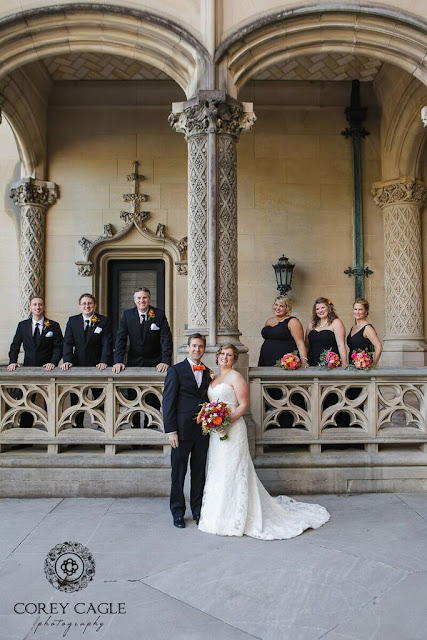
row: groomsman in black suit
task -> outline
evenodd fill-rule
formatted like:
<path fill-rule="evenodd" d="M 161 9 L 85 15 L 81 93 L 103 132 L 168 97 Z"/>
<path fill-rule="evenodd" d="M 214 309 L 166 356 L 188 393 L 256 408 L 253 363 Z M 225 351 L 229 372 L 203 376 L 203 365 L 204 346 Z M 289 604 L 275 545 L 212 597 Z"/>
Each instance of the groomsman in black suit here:
<path fill-rule="evenodd" d="M 125 369 L 124 363 L 127 343 L 129 340 L 129 349 L 127 357 L 127 367 L 156 367 L 157 371 L 165 372 L 171 364 L 173 345 L 171 331 L 164 311 L 150 305 L 151 294 L 149 288 L 141 287 L 136 290 L 134 294 L 135 307 L 124 311 L 122 315 L 115 343 L 113 372 L 117 374 Z M 153 394 L 146 399 L 158 409 L 160 408 L 157 397 Z M 133 418 L 133 428 L 140 428 L 140 416 L 138 412 Z M 127 391 L 129 401 L 136 397 L 133 389 Z"/>
<path fill-rule="evenodd" d="M 206 339 L 200 334 L 196 333 L 189 336 L 187 349 L 189 354 L 187 359 L 169 368 L 165 381 L 163 397 L 163 418 L 165 432 L 169 434 L 169 441 L 171 445 L 171 467 L 172 465 L 170 504 L 174 525 L 179 528 L 185 528 L 184 516 L 186 507 L 184 493 L 184 484 L 189 456 L 191 473 L 190 505 L 193 517 L 198 525 L 205 481 L 205 471 L 209 437 L 203 436 L 201 426 L 195 421 L 201 404 L 208 401 L 207 391 L 210 381 L 210 371 L 201 361 L 205 351 Z"/>
<path fill-rule="evenodd" d="M 63 358 L 63 363 L 60 367 L 65 370 L 74 366 L 89 367 L 95 367 L 100 370 L 104 370 L 111 364 L 112 356 L 112 330 L 108 318 L 95 312 L 96 308 L 96 299 L 92 294 L 84 293 L 79 298 L 80 314 L 69 317 L 64 335 Z"/>
<path fill-rule="evenodd" d="M 39 296 L 31 297 L 30 304 L 31 318 L 19 322 L 15 335 L 10 346 L 8 370 L 13 371 L 20 366 L 17 362 L 21 346 L 23 344 L 24 354 L 24 359 L 23 366 L 33 367 L 42 366 L 45 370 L 49 371 L 55 368 L 58 364 L 62 355 L 62 346 L 63 338 L 61 329 L 58 323 L 44 316 L 45 306 L 44 299 Z"/>
<path fill-rule="evenodd" d="M 13 371 L 20 366 L 17 362 L 21 346 L 23 344 L 24 354 L 23 367 L 42 367 L 47 371 L 53 370 L 58 364 L 62 355 L 62 346 L 63 338 L 60 324 L 44 316 L 45 306 L 44 299 L 39 296 L 33 296 L 30 301 L 30 307 L 31 317 L 19 323 L 10 347 L 8 370 Z M 24 412 L 21 417 L 20 427 L 31 427 L 33 422 L 31 414 Z"/>
<path fill-rule="evenodd" d="M 63 362 L 60 369 L 67 370 L 74 366 L 87 367 L 95 367 L 99 370 L 104 370 L 111 364 L 112 356 L 112 330 L 108 318 L 95 312 L 96 308 L 96 299 L 92 294 L 84 293 L 79 299 L 80 314 L 71 316 L 68 320 L 64 337 Z M 83 427 L 84 413 L 80 412 L 76 418 L 76 427 Z M 92 388 L 93 399 L 97 399 L 103 391 L 98 388 Z M 71 394 L 71 404 L 76 404 L 78 400 L 76 394 Z"/>
<path fill-rule="evenodd" d="M 127 367 L 153 367 L 162 372 L 166 371 L 171 363 L 173 346 L 171 332 L 164 311 L 150 306 L 150 291 L 146 288 L 140 288 L 135 291 L 134 296 L 135 307 L 124 311 L 120 323 L 116 338 L 114 356 L 113 373 L 119 373 L 125 369 L 124 363 L 127 343 L 129 339 L 129 348 L 127 362 Z"/>

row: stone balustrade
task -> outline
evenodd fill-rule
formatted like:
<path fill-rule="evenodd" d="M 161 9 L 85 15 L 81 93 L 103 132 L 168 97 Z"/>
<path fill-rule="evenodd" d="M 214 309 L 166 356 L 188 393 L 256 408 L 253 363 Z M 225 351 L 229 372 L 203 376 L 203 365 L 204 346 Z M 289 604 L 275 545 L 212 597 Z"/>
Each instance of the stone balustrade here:
<path fill-rule="evenodd" d="M 67 371 L 56 369 L 50 372 L 28 367 L 13 372 L 3 371 L 0 376 L 1 396 L 0 449 L 2 453 L 10 449 L 11 445 L 22 444 L 45 446 L 48 454 L 59 454 L 71 445 L 85 445 L 87 450 L 89 445 L 102 445 L 106 454 L 115 454 L 120 445 L 136 445 L 169 451 L 168 439 L 164 433 L 160 408 L 161 404 L 164 375 L 153 368 L 129 369 L 119 375 L 113 375 L 110 369 L 101 372 L 90 368 L 73 368 Z M 19 427 L 22 413 L 30 413 L 34 420 L 32 428 Z M 132 429 L 132 418 L 138 411 L 145 415 L 141 422 L 146 428 Z M 85 428 L 76 428 L 77 413 L 85 413 Z M 95 399 L 92 394 L 92 389 L 102 389 L 101 394 Z M 133 394 L 128 394 L 129 389 L 135 390 Z"/>
<path fill-rule="evenodd" d="M 294 493 L 372 491 L 427 490 L 427 441 L 426 424 L 427 368 L 378 369 L 370 371 L 309 369 L 296 371 L 284 371 L 273 367 L 249 369 L 251 408 L 247 420 L 250 447 L 259 476 L 271 493 Z M 82 368 L 47 372 L 40 369 L 21 368 L 13 373 L 1 367 L 0 478 L 0 496 L 21 495 L 168 495 L 170 475 L 168 438 L 163 431 L 161 404 L 164 375 L 153 369 L 128 369 L 119 375 Z M 24 412 L 33 416 L 34 423 L 31 428 L 19 427 Z M 140 411 L 142 429 L 132 428 L 132 417 Z M 75 428 L 78 412 L 85 412 L 84 428 Z M 101 389 L 100 397 L 94 398 L 91 389 Z"/>
<path fill-rule="evenodd" d="M 414 447 L 425 447 L 427 443 L 426 416 L 427 368 L 399 369 L 386 368 L 366 371 L 312 368 L 294 371 L 285 371 L 273 367 L 269 368 L 254 368 L 250 370 L 251 412 L 255 425 L 255 443 L 257 456 L 274 451 L 280 452 L 281 448 L 300 445 L 312 454 L 316 454 L 346 445 L 374 453 L 388 444 L 414 445 Z"/>

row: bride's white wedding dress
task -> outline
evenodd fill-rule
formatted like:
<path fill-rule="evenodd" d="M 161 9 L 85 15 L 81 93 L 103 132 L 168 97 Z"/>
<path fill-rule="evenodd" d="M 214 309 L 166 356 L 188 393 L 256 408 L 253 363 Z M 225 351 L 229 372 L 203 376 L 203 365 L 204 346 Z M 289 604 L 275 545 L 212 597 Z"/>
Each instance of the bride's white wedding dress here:
<path fill-rule="evenodd" d="M 227 536 L 240 536 L 245 535 L 264 540 L 285 539 L 297 536 L 307 529 L 320 527 L 329 520 L 331 514 L 321 505 L 298 502 L 286 496 L 272 498 L 258 479 L 249 451 L 245 420 L 241 418 L 228 427 L 228 439 L 221 442 L 217 433 L 211 433 L 208 457 L 208 467 L 199 525 L 199 529 L 204 532 Z M 220 400 L 226 402 L 235 411 L 237 402 L 233 387 L 225 383 L 209 386 L 208 395 L 210 400 Z"/>

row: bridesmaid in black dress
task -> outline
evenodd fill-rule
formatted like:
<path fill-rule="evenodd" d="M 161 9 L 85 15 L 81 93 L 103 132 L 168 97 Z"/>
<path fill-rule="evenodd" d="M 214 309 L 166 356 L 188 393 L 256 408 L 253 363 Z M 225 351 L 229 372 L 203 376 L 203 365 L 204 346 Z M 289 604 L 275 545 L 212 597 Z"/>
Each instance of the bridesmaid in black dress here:
<path fill-rule="evenodd" d="M 338 354 L 341 360 L 341 366 L 346 367 L 348 364 L 347 351 L 345 347 L 345 329 L 343 324 L 336 314 L 332 301 L 323 297 L 319 297 L 315 302 L 313 308 L 313 317 L 306 330 L 306 345 L 308 349 L 308 362 L 310 366 L 315 366 L 319 365 L 321 353 L 325 350 L 331 350 Z"/>
<path fill-rule="evenodd" d="M 292 310 L 292 304 L 289 298 L 285 296 L 280 296 L 275 299 L 273 306 L 274 317 L 268 318 L 262 331 L 262 336 L 264 339 L 259 358 L 258 366 L 274 366 L 279 359 L 287 353 L 298 351 L 301 359 L 301 366 L 304 367 L 308 366 L 306 348 L 303 337 L 303 328 L 300 322 L 297 318 L 290 315 Z"/>
<path fill-rule="evenodd" d="M 373 361 L 373 366 L 377 365 L 383 349 L 382 344 L 373 326 L 369 323 L 367 318 L 369 314 L 369 304 L 367 300 L 363 298 L 357 298 L 353 306 L 353 311 L 355 319 L 355 324 L 351 329 L 347 337 L 347 345 L 349 349 L 349 361 L 352 362 L 351 355 L 354 351 L 364 351 L 372 355 Z"/>

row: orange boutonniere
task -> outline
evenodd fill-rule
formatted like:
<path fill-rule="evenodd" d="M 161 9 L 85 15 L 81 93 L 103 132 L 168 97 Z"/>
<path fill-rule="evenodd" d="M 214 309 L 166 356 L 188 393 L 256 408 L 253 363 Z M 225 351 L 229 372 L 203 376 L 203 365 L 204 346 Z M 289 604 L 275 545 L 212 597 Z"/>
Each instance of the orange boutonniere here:
<path fill-rule="evenodd" d="M 93 315 L 91 320 L 92 324 L 94 324 L 98 322 L 99 320 L 97 316 L 95 315 Z"/>
<path fill-rule="evenodd" d="M 155 313 L 153 309 L 151 309 L 148 311 L 148 315 L 149 319 L 154 319 L 155 317 Z"/>
<path fill-rule="evenodd" d="M 51 321 L 48 320 L 44 321 L 44 327 L 45 329 L 49 327 L 51 323 L 49 322 Z"/>

